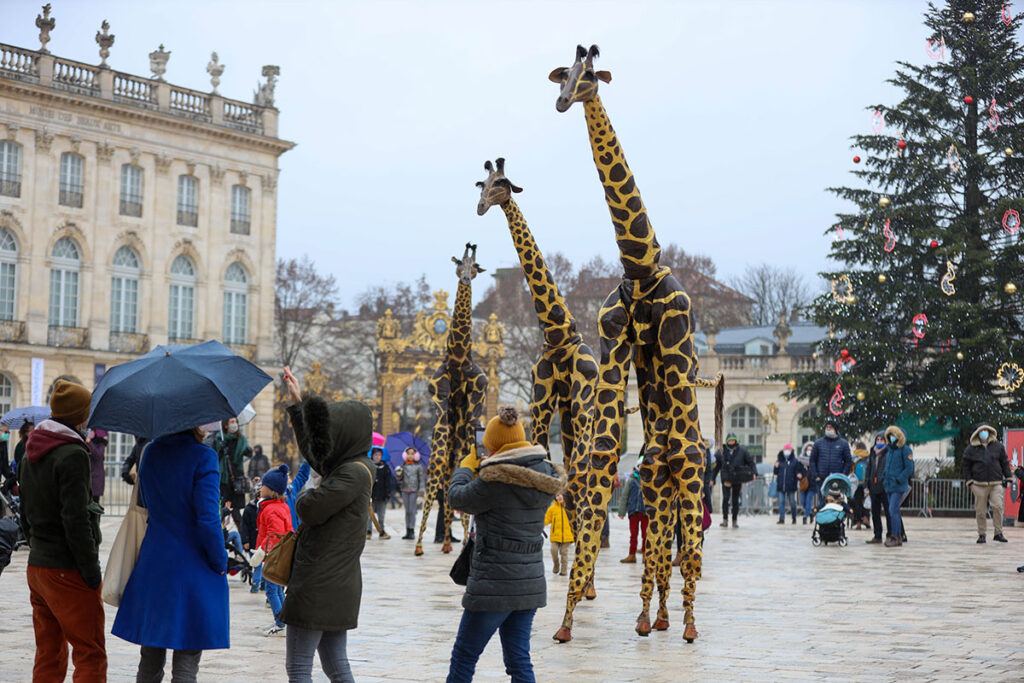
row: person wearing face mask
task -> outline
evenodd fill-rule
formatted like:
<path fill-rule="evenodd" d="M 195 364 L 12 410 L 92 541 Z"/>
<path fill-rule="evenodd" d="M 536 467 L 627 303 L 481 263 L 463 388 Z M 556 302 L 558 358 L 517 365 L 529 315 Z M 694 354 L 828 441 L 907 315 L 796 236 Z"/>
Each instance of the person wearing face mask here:
<path fill-rule="evenodd" d="M 815 493 L 815 500 L 820 501 L 820 491 L 822 483 L 829 475 L 836 473 L 847 475 L 851 470 L 853 462 L 850 448 L 848 442 L 839 436 L 836 423 L 833 419 L 825 422 L 824 436 L 816 441 L 813 446 L 810 458 L 810 465 L 811 487 Z"/>
<path fill-rule="evenodd" d="M 775 465 L 779 514 L 778 524 L 785 524 L 785 502 L 788 501 L 792 516 L 792 524 L 796 524 L 797 510 L 796 499 L 799 483 L 806 475 L 806 470 L 797 458 L 793 450 L 792 445 L 787 443 L 779 453 Z"/>
<path fill-rule="evenodd" d="M 969 443 L 962 454 L 962 475 L 974 493 L 978 536 L 977 543 L 986 543 L 986 508 L 991 508 L 992 520 L 994 533 L 993 540 L 1000 542 L 1008 542 L 1002 532 L 1002 526 L 1004 510 L 1004 490 L 1012 475 L 1004 445 L 996 437 L 996 430 L 987 424 L 981 424 L 974 430 Z"/>
<path fill-rule="evenodd" d="M 223 422 L 221 432 L 215 436 L 211 445 L 217 453 L 220 473 L 221 496 L 223 501 L 230 501 L 232 505 L 232 516 L 236 527 L 241 528 L 241 513 L 246 503 L 245 497 L 250 485 L 245 473 L 244 463 L 252 456 L 252 450 L 245 436 L 240 433 L 237 418 L 232 418 Z"/>
<path fill-rule="evenodd" d="M 866 445 L 863 441 L 856 441 L 853 446 L 852 454 L 854 459 L 852 476 L 855 480 L 856 487 L 853 497 L 853 519 L 855 528 L 859 530 L 866 526 L 870 529 L 869 514 L 865 506 L 866 484 L 866 467 L 869 454 Z"/>
<path fill-rule="evenodd" d="M 868 544 L 882 544 L 882 517 L 884 513 L 887 538 L 892 535 L 892 527 L 883 482 L 887 451 L 884 432 L 879 432 L 875 438 L 873 447 L 869 453 L 866 464 L 864 484 L 870 497 L 873 538 L 867 541 Z"/>
<path fill-rule="evenodd" d="M 806 442 L 801 452 L 797 457 L 798 460 L 804 467 L 806 474 L 798 483 L 798 496 L 803 513 L 803 524 L 807 524 L 813 510 L 815 494 L 810 479 L 810 457 L 813 447 L 813 442 Z"/>
<path fill-rule="evenodd" d="M 14 478 L 14 474 L 9 461 L 9 452 L 8 447 L 10 436 L 9 429 L 7 425 L 0 424 L 0 477 L 2 477 L 3 490 L 6 492 L 13 483 Z"/>
<path fill-rule="evenodd" d="M 739 444 L 735 434 L 729 432 L 723 448 L 719 451 L 712 478 L 713 480 L 720 472 L 723 486 L 723 497 L 722 508 L 723 520 L 720 526 L 728 528 L 728 520 L 730 501 L 732 509 L 732 528 L 738 528 L 737 519 L 741 501 L 742 485 L 756 478 L 756 470 L 753 458 L 749 452 Z"/>
<path fill-rule="evenodd" d="M 886 459 L 883 474 L 883 485 L 888 502 L 891 531 L 889 538 L 884 543 L 884 547 L 898 547 L 903 545 L 903 525 L 900 507 L 905 494 L 909 489 L 909 481 L 914 472 L 913 454 L 906 442 L 906 436 L 902 429 L 893 425 L 887 428 L 884 433 L 886 444 Z"/>

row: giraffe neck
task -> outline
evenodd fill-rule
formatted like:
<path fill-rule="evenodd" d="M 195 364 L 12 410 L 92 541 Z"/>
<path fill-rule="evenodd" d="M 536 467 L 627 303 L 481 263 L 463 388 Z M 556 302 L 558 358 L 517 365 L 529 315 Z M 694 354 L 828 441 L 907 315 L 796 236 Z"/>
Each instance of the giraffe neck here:
<path fill-rule="evenodd" d="M 584 106 L 593 155 L 600 179 L 604 187 L 606 199 L 613 221 L 622 264 L 627 278 L 640 279 L 652 276 L 659 270 L 660 248 L 635 181 L 634 175 L 629 168 L 614 130 L 611 125 L 599 96 L 595 95 L 593 99 L 585 102 Z"/>
<path fill-rule="evenodd" d="M 501 206 L 506 216 L 509 227 L 544 336 L 547 346 L 557 347 L 570 340 L 575 336 L 573 332 L 574 320 L 552 276 L 520 210 L 514 199 L 510 199 Z"/>
<path fill-rule="evenodd" d="M 471 318 L 471 284 L 464 282 L 460 279 L 456 295 L 451 324 L 446 345 L 446 354 L 449 362 L 454 361 L 460 363 L 469 358 L 471 350 L 472 323 Z"/>

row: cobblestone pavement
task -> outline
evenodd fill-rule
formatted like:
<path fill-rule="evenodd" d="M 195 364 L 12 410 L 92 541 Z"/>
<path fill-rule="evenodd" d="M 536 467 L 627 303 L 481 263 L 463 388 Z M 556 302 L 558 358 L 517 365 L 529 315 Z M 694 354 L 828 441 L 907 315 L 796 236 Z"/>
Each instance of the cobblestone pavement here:
<path fill-rule="evenodd" d="M 672 628 L 641 639 L 633 632 L 642 565 L 621 565 L 628 534 L 625 521 L 613 518 L 612 548 L 601 553 L 598 570 L 598 599 L 578 606 L 573 642 L 559 646 L 549 638 L 561 623 L 566 577 L 549 575 L 549 606 L 537 613 L 532 644 L 534 663 L 539 681 L 809 681 L 827 677 L 839 680 L 878 681 L 1024 680 L 1024 650 L 1020 641 L 1023 578 L 1014 568 L 1024 562 L 1024 528 L 1007 528 L 1008 544 L 976 545 L 973 519 L 907 519 L 910 544 L 892 550 L 863 544 L 871 532 L 852 531 L 848 548 L 810 546 L 810 526 L 776 526 L 774 517 L 741 517 L 739 530 L 712 528 L 706 541 L 704 578 L 697 586 L 697 621 L 701 637 L 691 646 L 682 641 L 681 577 L 673 577 Z M 357 681 L 443 681 L 461 610 L 461 590 L 446 576 L 455 555 L 444 555 L 431 543 L 422 558 L 413 557 L 413 545 L 392 528 L 393 539 L 368 541 L 363 557 L 364 592 L 359 628 L 349 635 L 349 654 Z M 233 579 L 231 586 L 232 649 L 204 653 L 200 674 L 201 681 L 284 681 L 284 634 L 265 638 L 260 631 L 272 621 L 263 599 Z M 0 681 L 29 681 L 34 646 L 25 570 L 27 551 L 20 551 L 0 577 L 5 616 L 0 623 Z M 133 681 L 138 648 L 109 635 L 115 609 L 107 607 L 109 680 Z M 476 681 L 506 681 L 497 636 L 481 658 Z M 104 559 L 120 519 L 104 520 Z"/>

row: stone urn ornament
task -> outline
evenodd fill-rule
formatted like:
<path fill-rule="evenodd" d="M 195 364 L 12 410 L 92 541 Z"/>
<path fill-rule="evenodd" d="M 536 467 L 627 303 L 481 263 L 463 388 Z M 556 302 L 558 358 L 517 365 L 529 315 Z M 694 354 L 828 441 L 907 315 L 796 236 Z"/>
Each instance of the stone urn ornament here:
<path fill-rule="evenodd" d="M 158 81 L 164 81 L 163 76 L 166 71 L 166 65 L 172 52 L 164 50 L 164 45 L 160 44 L 158 50 L 149 53 L 150 64 L 150 68 L 154 78 Z"/>
<path fill-rule="evenodd" d="M 219 94 L 217 88 L 220 82 L 220 77 L 223 73 L 226 65 L 219 63 L 219 58 L 217 52 L 212 52 L 210 61 L 207 66 L 207 71 L 210 75 L 212 88 L 211 94 Z"/>
<path fill-rule="evenodd" d="M 50 33 L 55 27 L 55 18 L 50 16 L 51 8 L 51 4 L 48 3 L 42 6 L 43 11 L 42 15 L 37 15 L 35 22 L 36 27 L 40 29 L 39 39 L 41 44 L 39 51 L 44 54 L 50 54 L 46 46 L 50 40 Z"/>
<path fill-rule="evenodd" d="M 109 48 L 115 43 L 115 35 L 109 33 L 110 24 L 105 20 L 101 23 L 102 33 L 97 31 L 95 39 L 100 48 L 99 53 L 101 57 L 101 61 L 100 68 L 105 69 L 110 68 L 106 61 L 109 56 L 110 52 Z"/>

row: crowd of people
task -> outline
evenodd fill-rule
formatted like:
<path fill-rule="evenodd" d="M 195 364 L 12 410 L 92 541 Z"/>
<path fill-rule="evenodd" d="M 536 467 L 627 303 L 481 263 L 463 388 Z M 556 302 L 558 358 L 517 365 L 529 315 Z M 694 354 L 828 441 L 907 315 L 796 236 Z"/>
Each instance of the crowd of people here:
<path fill-rule="evenodd" d="M 412 538 L 425 475 L 417 450 L 410 447 L 393 476 L 385 449 L 372 447 L 371 413 L 365 404 L 301 397 L 297 380 L 286 370 L 290 418 L 304 462 L 292 478 L 288 465 L 272 466 L 260 447 L 251 447 L 233 417 L 211 435 L 199 427 L 137 443 L 124 471 L 149 519 L 133 572 L 121 591 L 111 634 L 140 647 L 136 681 L 160 681 L 170 650 L 173 681 L 195 681 L 203 651 L 230 647 L 228 571 L 238 567 L 232 556 L 251 566 L 251 592 L 264 591 L 273 619 L 265 635 L 286 634 L 285 670 L 290 681 L 310 681 L 315 652 L 331 681 L 353 681 L 347 654 L 347 632 L 357 626 L 362 588 L 360 556 L 375 527 L 383 541 L 390 538 L 383 525 L 389 504 L 400 491 L 405 511 L 406 540 Z M 574 538 L 562 497 L 567 475 L 541 447 L 528 441 L 517 411 L 505 406 L 488 422 L 480 445 L 458 464 L 445 503 L 472 517 L 462 614 L 450 657 L 448 682 L 471 681 L 481 653 L 495 632 L 500 634 L 506 670 L 514 681 L 534 681 L 529 637 L 535 612 L 546 604 L 544 540 L 548 535 L 553 574 L 565 576 L 571 566 Z M 99 530 L 103 481 L 96 478 L 96 462 L 102 463 L 108 434 L 86 429 L 91 393 L 83 386 L 60 380 L 51 395 L 51 418 L 23 428 L 13 463 L 6 456 L 8 439 L 0 437 L 4 472 L 19 486 L 22 527 L 30 548 L 27 572 L 36 641 L 34 680 L 64 680 L 70 645 L 76 680 L 105 680 L 107 668 Z M 850 523 L 874 531 L 869 543 L 881 543 L 884 518 L 887 548 L 907 542 L 900 512 L 915 465 L 903 430 L 891 425 L 877 434 L 871 446 L 842 439 L 834 422 L 825 422 L 823 436 L 796 452 L 788 443 L 777 456 L 773 472 L 780 524 L 807 521 L 821 504 L 821 484 L 837 473 L 854 481 Z M 975 495 L 979 544 L 986 541 L 986 513 L 991 508 L 994 540 L 1002 543 L 1003 488 L 1014 474 L 993 426 L 979 425 L 961 457 L 962 475 Z M 720 449 L 706 448 L 705 529 L 710 523 L 716 479 L 722 484 L 722 527 L 736 527 L 744 486 L 759 476 L 752 455 L 730 433 Z M 623 563 L 635 563 L 645 550 L 647 521 L 639 469 L 625 476 L 617 514 L 629 518 L 629 548 Z M 287 589 L 262 575 L 263 564 L 281 543 L 289 543 L 293 553 Z"/>

